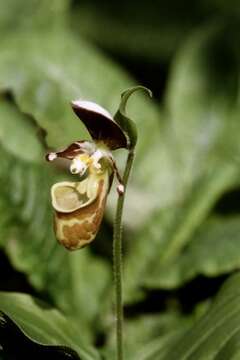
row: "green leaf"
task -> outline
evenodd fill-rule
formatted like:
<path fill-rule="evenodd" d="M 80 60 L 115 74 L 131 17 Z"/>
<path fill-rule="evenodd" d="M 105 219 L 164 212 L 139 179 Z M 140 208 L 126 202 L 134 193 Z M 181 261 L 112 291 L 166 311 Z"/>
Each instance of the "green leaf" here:
<path fill-rule="evenodd" d="M 168 351 L 162 354 L 161 351 L 155 353 L 155 357 L 149 357 L 148 360 L 157 358 L 160 360 L 168 360 L 176 358 L 180 360 L 188 360 L 192 359 L 197 360 L 230 359 L 236 359 L 239 354 L 239 334 L 240 312 L 240 292 L 239 294 L 240 277 L 239 273 L 232 276 L 225 284 L 213 304 L 204 316 L 191 328 L 182 336 L 177 341 L 173 341 L 168 347 Z M 235 345 L 238 340 L 238 346 Z"/>
<path fill-rule="evenodd" d="M 177 144 L 181 163 L 188 163 L 188 174 L 196 170 L 196 158 L 199 171 L 206 163 L 206 154 L 210 161 L 212 157 L 224 158 L 228 160 L 239 159 L 239 150 L 237 133 L 239 129 L 238 115 L 240 110 L 238 99 L 239 90 L 236 75 L 239 71 L 239 56 L 238 45 L 239 35 L 236 22 L 223 24 L 221 22 L 216 25 L 212 25 L 199 30 L 191 37 L 177 57 L 172 72 L 166 97 L 168 110 L 170 114 L 177 137 Z M 220 57 L 223 51 L 225 56 Z"/>
<path fill-rule="evenodd" d="M 238 273 L 228 279 L 221 289 L 214 302 L 204 314 L 186 330 L 186 328 L 182 330 L 178 327 L 168 332 L 163 336 L 156 338 L 140 348 L 136 350 L 134 359 L 145 360 L 170 360 L 174 359 L 183 360 L 213 360 L 238 359 L 239 353 L 239 341 L 240 295 L 239 291 L 240 279 L 240 274 Z"/>
<path fill-rule="evenodd" d="M 218 199 L 225 191 L 238 183 L 240 173 L 237 166 L 231 163 L 213 169 L 194 185 L 194 187 L 182 202 L 177 206 L 159 211 L 145 223 L 136 235 L 137 241 L 130 244 L 125 266 L 125 295 L 127 301 L 135 301 L 138 297 L 143 295 L 143 292 L 136 289 L 146 284 L 158 287 L 166 286 L 168 288 L 170 284 L 181 285 L 186 274 L 182 274 L 178 272 L 181 268 L 177 270 L 177 266 L 168 272 L 168 269 L 178 262 L 184 254 L 185 245 L 193 240 L 195 231 L 203 224 L 212 208 Z M 190 272 L 190 268 L 185 270 Z"/>
<path fill-rule="evenodd" d="M 134 148 L 137 142 L 138 135 L 137 132 L 137 128 L 136 123 L 127 116 L 126 111 L 126 106 L 129 98 L 135 91 L 142 90 L 146 91 L 150 96 L 152 96 L 152 92 L 148 89 L 142 86 L 137 86 L 129 89 L 128 89 L 121 94 L 121 99 L 118 110 L 114 116 L 114 119 L 122 129 L 127 135 L 129 142 L 129 149 Z"/>
<path fill-rule="evenodd" d="M 143 360 L 147 354 L 152 353 L 155 349 L 159 350 L 160 343 L 161 341 L 164 345 L 167 339 L 171 339 L 180 333 L 182 334 L 193 324 L 193 317 L 184 317 L 175 311 L 166 311 L 165 313 L 157 314 L 151 314 L 139 316 L 134 319 L 125 319 L 124 324 L 124 346 L 126 359 Z M 109 337 L 105 352 L 107 359 L 114 359 L 115 338 L 113 329 L 109 333 Z"/>
<path fill-rule="evenodd" d="M 30 32 L 34 28 L 44 31 L 47 29 L 51 29 L 63 23 L 66 15 L 66 11 L 69 6 L 69 0 L 53 0 L 50 7 L 47 0 L 43 0 L 40 2 L 33 0 L 26 0 L 22 1 L 14 0 L 9 0 L 8 3 L 1 3 L 0 24 L 1 35 L 6 31 L 16 32 L 15 31 L 23 28 Z"/>
<path fill-rule="evenodd" d="M 125 295 L 129 302 L 135 300 L 144 292 L 136 290 L 148 282 L 157 285 L 159 278 L 159 287 L 163 280 L 161 273 L 163 268 L 177 262 L 178 257 L 183 255 L 187 245 L 194 239 L 194 234 L 203 223 L 220 197 L 228 190 L 239 185 L 239 118 L 240 110 L 238 98 L 239 94 L 239 88 L 236 81 L 239 70 L 239 55 L 237 42 L 234 36 L 235 24 L 231 26 L 221 25 L 203 29 L 192 35 L 178 56 L 173 67 L 167 97 L 168 129 L 165 133 L 168 142 L 166 146 L 172 158 L 172 166 L 175 167 L 163 184 L 159 184 L 159 189 L 155 195 L 160 205 L 155 213 L 144 222 L 141 229 L 134 236 L 137 240 L 131 241 L 133 234 L 129 235 L 129 243 L 128 256 L 126 260 Z M 171 188 L 168 184 L 175 181 L 176 186 L 173 192 L 176 201 L 169 201 L 167 208 L 164 200 Z M 155 171 L 167 174 L 165 165 L 160 158 L 152 171 L 152 178 Z M 180 286 L 184 276 L 178 273 L 174 274 L 175 279 L 169 280 L 170 273 L 164 272 L 167 278 L 165 284 L 169 281 L 176 282 Z M 223 59 L 218 56 L 223 46 L 225 56 Z"/>
<path fill-rule="evenodd" d="M 65 345 L 75 350 L 83 360 L 100 359 L 100 358 L 96 351 L 89 345 L 85 345 L 81 332 L 84 333 L 84 325 L 79 331 L 69 319 L 64 316 L 58 311 L 52 308 L 37 299 L 25 294 L 16 293 L 0 292 L 0 310 L 2 311 L 10 317 L 24 333 L 27 336 L 31 339 L 42 344 L 49 345 Z"/>
<path fill-rule="evenodd" d="M 37 122 L 47 133 L 47 144 L 52 147 L 62 147 L 76 140 L 88 138 L 88 135 L 83 125 L 72 111 L 69 101 L 79 98 L 94 101 L 114 112 L 118 105 L 119 95 L 123 89 L 132 86 L 134 82 L 125 72 L 81 39 L 77 40 L 65 26 L 54 31 L 42 32 L 32 31 L 30 36 L 26 31 L 5 35 L 1 43 L 0 66 L 0 89 L 11 91 L 20 110 L 25 113 L 32 115 Z M 152 132 L 152 128 L 157 127 L 158 115 L 157 109 L 141 95 L 137 95 L 131 110 L 132 115 L 137 119 L 141 135 L 145 132 Z M 17 61 L 20 50 L 22 55 L 21 62 Z M 144 121 L 147 115 L 149 124 Z M 143 144 L 143 139 L 139 145 Z"/>
<path fill-rule="evenodd" d="M 54 237 L 52 220 L 53 214 L 50 204 L 50 186 L 58 177 L 43 165 L 39 166 L 27 165 L 11 157 L 8 166 L 8 172 L 11 171 L 8 181 L 10 181 L 10 189 L 14 187 L 14 191 L 6 194 L 7 200 L 5 208 L 11 215 L 11 225 L 3 239 L 1 233 L 1 242 L 15 268 L 27 274 L 29 280 L 38 290 L 45 291 L 56 305 L 63 310 L 76 321 L 82 323 L 88 336 L 93 336 L 93 330 L 96 319 L 100 314 L 100 308 L 101 300 L 109 283 L 110 275 L 108 265 L 102 260 L 90 254 L 89 249 L 85 249 L 81 252 L 71 253 L 59 245 Z"/>
<path fill-rule="evenodd" d="M 119 105 L 119 94 L 125 89 L 134 85 L 134 80 L 118 66 L 92 46 L 82 39 L 76 38 L 67 26 L 59 26 L 54 30 L 39 31 L 35 29 L 28 31 L 24 28 L 16 32 L 6 31 L 1 42 L 0 65 L 0 90 L 10 92 L 20 111 L 30 115 L 46 133 L 46 142 L 49 147 L 54 148 L 67 146 L 74 141 L 84 139 L 89 136 L 80 120 L 72 112 L 69 101 L 79 98 L 90 100 L 98 103 L 114 113 Z M 133 186 L 129 186 L 128 195 L 130 199 L 126 208 L 127 218 L 135 227 L 142 223 L 142 219 L 150 215 L 152 209 L 156 207 L 156 199 L 155 192 L 172 170 L 172 165 L 169 153 L 165 146 L 164 133 L 161 137 L 160 112 L 156 105 L 140 92 L 129 105 L 128 110 L 131 115 L 137 122 L 139 137 L 136 155 L 135 168 L 139 170 L 133 176 Z M 154 178 L 148 176 L 160 155 L 166 166 L 166 172 Z M 141 206 L 137 207 L 139 213 L 136 217 L 136 203 L 134 199 L 137 194 L 141 194 L 141 201 L 149 207 Z M 166 194 L 166 201 L 174 199 L 173 189 L 175 189 L 175 183 L 170 183 L 171 190 Z M 111 207 L 115 206 L 115 192 L 111 193 L 108 202 Z M 115 155 L 121 164 L 124 155 L 120 153 Z M 17 59 L 21 52 L 21 62 Z M 112 214 L 111 209 L 107 214 Z M 144 168 L 142 163 L 147 164 Z"/>
<path fill-rule="evenodd" d="M 133 86 L 135 82 L 125 71 L 115 64 L 111 60 L 81 38 L 75 37 L 66 25 L 62 25 L 50 30 L 47 25 L 44 31 L 39 31 L 38 27 L 27 31 L 23 25 L 17 32 L 11 32 L 7 26 L 1 41 L 0 66 L 0 90 L 10 92 L 20 111 L 31 115 L 39 126 L 46 131 L 46 144 L 52 148 L 61 148 L 76 140 L 85 139 L 89 136 L 81 122 L 72 111 L 68 101 L 79 98 L 97 102 L 114 114 L 119 104 L 119 94 L 126 88 Z M 159 144 L 164 144 L 164 140 L 160 136 L 161 125 L 159 121 L 160 112 L 156 105 L 139 92 L 133 102 L 129 104 L 128 110 L 132 117 L 137 120 L 139 138 L 135 164 L 139 171 L 135 177 L 133 173 L 133 184 L 138 193 L 145 194 L 145 198 L 141 197 L 144 204 L 149 203 L 148 209 L 140 205 L 142 215 L 136 216 L 135 201 L 130 200 L 126 209 L 127 217 L 133 224 L 137 219 L 141 225 L 142 218 L 148 215 L 157 204 L 151 204 L 154 191 L 163 180 L 157 178 L 149 180 L 148 174 L 160 153 L 169 172 L 169 155 L 165 148 L 159 150 Z M 128 195 L 135 197 L 136 191 L 130 185 Z M 115 199 L 114 194 L 109 196 L 111 206 L 115 206 Z M 174 198 L 172 191 L 168 191 L 167 198 Z M 117 157 L 121 164 L 123 157 L 121 153 Z M 142 166 L 142 162 L 148 164 L 146 171 Z M 17 59 L 21 52 L 21 62 Z M 175 184 L 171 184 L 171 188 L 175 188 Z"/>
<path fill-rule="evenodd" d="M 0 98 L 0 119 L 1 123 L 0 130 L 0 140 L 1 144 L 5 149 L 9 153 L 18 157 L 23 160 L 27 161 L 36 162 L 40 162 L 43 157 L 43 148 L 39 141 L 37 137 L 37 128 L 32 122 L 30 118 L 29 119 L 18 111 L 11 103 L 5 100 Z M 15 133 L 18 136 L 14 136 Z"/>
<path fill-rule="evenodd" d="M 59 345 L 44 345 L 32 340 L 22 332 L 20 328 L 5 314 L 1 313 L 0 324 L 0 343 L 1 347 L 0 354 L 0 358 L 8 359 L 25 358 L 44 359 L 48 360 L 53 358 L 78 360 L 80 359 L 77 352 L 68 347 Z"/>
<path fill-rule="evenodd" d="M 9 134 L 9 140 L 4 135 L 0 150 L 0 185 L 1 189 L 0 198 L 0 243 L 8 255 L 11 262 L 16 269 L 25 273 L 33 286 L 48 295 L 52 302 L 84 327 L 84 336 L 93 337 L 94 331 L 98 325 L 97 320 L 101 313 L 101 307 L 110 281 L 110 276 L 109 266 L 106 262 L 90 253 L 89 249 L 74 253 L 68 251 L 58 244 L 53 233 L 53 212 L 50 202 L 50 187 L 55 181 L 66 179 L 67 174 L 64 174 L 47 163 L 44 158 L 39 159 L 39 154 L 42 150 L 36 136 L 36 130 L 28 118 L 6 103 L 2 102 L 0 113 L 4 115 L 0 122 L 0 129 L 4 129 L 4 134 Z"/>
<path fill-rule="evenodd" d="M 240 219 L 238 215 L 234 217 L 226 218 L 212 218 L 202 225 L 194 235 L 187 248 L 179 256 L 174 262 L 162 267 L 160 273 L 158 266 L 155 273 L 153 270 L 150 277 L 145 280 L 144 285 L 156 288 L 156 287 L 171 288 L 179 286 L 198 275 L 203 275 L 209 277 L 217 276 L 223 274 L 239 269 L 240 263 Z"/>
<path fill-rule="evenodd" d="M 135 352 L 132 357 L 133 360 L 154 360 L 159 357 L 159 353 L 162 356 L 167 352 L 170 346 L 180 338 L 185 331 L 186 330 L 184 327 L 183 329 L 179 329 L 175 331 L 173 331 L 165 335 L 160 337 L 153 340 L 151 339 L 143 348 L 142 346 L 138 348 Z"/>

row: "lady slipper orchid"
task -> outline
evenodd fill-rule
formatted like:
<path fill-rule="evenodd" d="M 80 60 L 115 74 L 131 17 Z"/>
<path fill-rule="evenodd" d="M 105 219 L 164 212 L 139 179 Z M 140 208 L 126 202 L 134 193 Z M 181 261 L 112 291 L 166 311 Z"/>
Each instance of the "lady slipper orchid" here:
<path fill-rule="evenodd" d="M 119 184 L 117 188 L 119 194 L 123 194 L 124 187 L 111 151 L 121 148 L 127 148 L 127 139 L 121 128 L 113 119 L 107 110 L 92 102 L 78 100 L 71 103 L 73 109 L 75 113 L 85 125 L 92 138 L 92 141 L 76 141 L 62 151 L 48 153 L 46 157 L 47 161 L 52 161 L 58 158 L 65 158 L 70 160 L 70 172 L 80 177 L 76 182 L 66 181 L 57 183 L 52 186 L 51 191 L 52 205 L 55 211 L 54 224 L 54 228 L 57 240 L 69 250 L 75 250 L 85 246 L 94 240 L 99 229 L 103 216 L 108 192 L 109 192 L 114 174 L 116 174 Z"/>

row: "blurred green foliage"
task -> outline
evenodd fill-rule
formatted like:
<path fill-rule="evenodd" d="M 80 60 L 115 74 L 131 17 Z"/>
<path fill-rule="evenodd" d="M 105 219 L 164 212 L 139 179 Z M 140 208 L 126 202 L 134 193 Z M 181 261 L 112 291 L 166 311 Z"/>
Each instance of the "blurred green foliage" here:
<path fill-rule="evenodd" d="M 197 316 L 195 308 L 184 314 L 178 292 L 189 281 L 196 281 L 201 274 L 207 278 L 231 275 L 240 266 L 240 216 L 232 201 L 228 209 L 230 214 L 218 213 L 218 204 L 229 192 L 239 197 L 240 161 L 240 114 L 239 91 L 240 56 L 240 5 L 238 0 L 226 1 L 220 0 L 136 2 L 89 1 L 45 0 L 1 0 L 0 5 L 0 233 L 0 244 L 12 267 L 25 274 L 35 293 L 57 309 L 44 311 L 44 306 L 28 295 L 0 293 L 0 309 L 13 319 L 26 336 L 49 345 L 57 344 L 70 346 L 77 351 L 81 359 L 98 359 L 101 355 L 88 344 L 102 338 L 102 350 L 108 360 L 113 358 L 113 338 L 114 318 L 112 308 L 111 231 L 116 195 L 113 187 L 109 200 L 103 228 L 92 247 L 71 254 L 57 244 L 52 231 L 52 213 L 49 196 L 50 186 L 57 180 L 66 178 L 66 169 L 47 165 L 43 154 L 49 149 L 60 147 L 89 136 L 81 123 L 70 110 L 69 101 L 79 97 L 97 102 L 114 114 L 120 101 L 120 95 L 125 89 L 142 81 L 146 69 L 153 68 L 153 74 L 146 85 L 158 89 L 162 96 L 149 99 L 140 92 L 130 102 L 128 112 L 137 123 L 138 133 L 137 155 L 127 195 L 124 223 L 124 291 L 126 310 L 135 305 L 134 318 L 126 317 L 126 356 L 130 360 L 237 359 L 239 355 L 239 274 L 230 278 L 215 302 L 205 314 Z M 136 305 L 147 299 L 152 290 L 163 293 L 165 301 L 159 305 L 159 313 L 147 315 Z M 120 167 L 126 157 L 123 151 L 116 154 Z"/>

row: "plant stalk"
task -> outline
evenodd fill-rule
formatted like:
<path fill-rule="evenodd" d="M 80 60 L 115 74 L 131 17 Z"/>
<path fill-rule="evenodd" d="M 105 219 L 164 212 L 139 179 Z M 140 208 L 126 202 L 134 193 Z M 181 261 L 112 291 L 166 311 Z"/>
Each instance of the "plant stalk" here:
<path fill-rule="evenodd" d="M 123 177 L 124 194 L 118 196 L 118 200 L 114 224 L 113 241 L 113 267 L 114 273 L 115 295 L 116 328 L 116 342 L 117 356 L 117 360 L 123 360 L 124 355 L 123 348 L 123 307 L 122 284 L 122 221 L 123 207 L 126 193 L 126 189 L 128 180 L 132 166 L 134 158 L 134 151 L 130 149 L 127 159 Z"/>

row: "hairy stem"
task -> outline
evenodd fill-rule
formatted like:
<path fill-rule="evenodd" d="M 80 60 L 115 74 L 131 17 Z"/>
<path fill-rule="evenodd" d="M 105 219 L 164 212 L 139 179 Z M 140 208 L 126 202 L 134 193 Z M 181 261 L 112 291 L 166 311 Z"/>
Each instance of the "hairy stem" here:
<path fill-rule="evenodd" d="M 116 212 L 114 224 L 113 245 L 113 267 L 114 271 L 115 293 L 116 299 L 115 297 L 116 324 L 116 330 L 117 360 L 123 360 L 123 312 L 122 289 L 122 218 L 123 208 L 126 192 L 126 188 L 129 176 L 133 162 L 134 158 L 134 152 L 130 150 L 129 152 L 123 177 L 123 182 L 125 190 L 123 194 L 118 197 L 117 207 Z"/>

